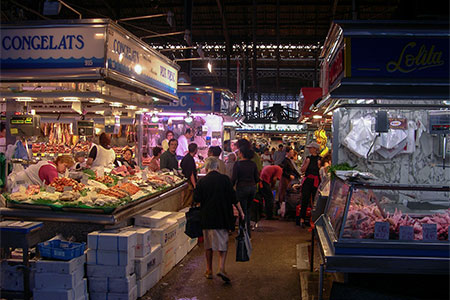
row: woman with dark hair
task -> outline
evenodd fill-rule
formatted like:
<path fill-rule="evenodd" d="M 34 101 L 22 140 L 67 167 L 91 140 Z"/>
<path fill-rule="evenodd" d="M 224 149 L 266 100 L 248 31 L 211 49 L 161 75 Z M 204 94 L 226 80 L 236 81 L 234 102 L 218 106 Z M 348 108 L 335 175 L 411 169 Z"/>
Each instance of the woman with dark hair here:
<path fill-rule="evenodd" d="M 107 133 L 102 133 L 99 137 L 99 145 L 93 144 L 88 155 L 87 166 L 95 170 L 96 169 L 103 171 L 104 167 L 112 168 L 116 157 L 114 150 L 110 146 L 110 137 Z"/>
<path fill-rule="evenodd" d="M 165 135 L 166 137 L 167 138 L 163 140 L 161 144 L 162 145 L 162 149 L 165 151 L 167 151 L 169 147 L 169 141 L 175 137 L 173 131 L 169 130 L 168 130 Z"/>
<path fill-rule="evenodd" d="M 163 149 L 160 147 L 156 147 L 158 146 L 154 147 L 152 151 L 153 155 L 148 167 L 151 171 L 155 172 L 160 170 L 160 159 L 162 152 Z"/>
<path fill-rule="evenodd" d="M 127 167 L 128 168 L 134 169 L 137 165 L 135 161 L 133 159 L 133 152 L 131 149 L 127 148 L 124 152 L 124 153 L 122 158 L 116 160 L 115 163 L 116 166 L 121 166 L 123 165 Z"/>
<path fill-rule="evenodd" d="M 234 165 L 233 169 L 232 182 L 233 186 L 236 186 L 236 196 L 244 212 L 248 232 L 251 236 L 250 227 L 250 210 L 256 191 L 256 185 L 259 180 L 259 173 L 256 164 L 251 160 L 255 154 L 253 150 L 251 150 L 251 146 L 249 142 L 245 140 L 239 140 L 238 143 L 239 149 L 238 154 L 239 160 Z"/>

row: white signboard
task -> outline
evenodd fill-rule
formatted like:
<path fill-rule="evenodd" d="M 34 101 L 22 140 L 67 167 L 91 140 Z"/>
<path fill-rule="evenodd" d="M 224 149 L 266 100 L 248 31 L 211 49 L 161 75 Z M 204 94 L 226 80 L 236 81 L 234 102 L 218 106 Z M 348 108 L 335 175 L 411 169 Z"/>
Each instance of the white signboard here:
<path fill-rule="evenodd" d="M 97 27 L 69 26 L 67 27 L 19 28 L 10 29 L 8 28 L 2 28 L 1 41 L 1 63 L 2 69 L 31 69 L 54 68 L 87 68 L 104 67 L 104 53 L 105 27 Z"/>
<path fill-rule="evenodd" d="M 115 30 L 110 29 L 108 32 L 107 59 L 107 67 L 127 76 L 171 94 L 175 96 L 177 89 L 177 79 L 178 73 L 176 69 L 154 53 L 138 43 L 131 38 Z"/>
<path fill-rule="evenodd" d="M 284 132 L 300 132 L 304 130 L 306 128 L 303 124 L 246 124 L 240 128 L 237 128 L 238 131 L 265 131 Z"/>

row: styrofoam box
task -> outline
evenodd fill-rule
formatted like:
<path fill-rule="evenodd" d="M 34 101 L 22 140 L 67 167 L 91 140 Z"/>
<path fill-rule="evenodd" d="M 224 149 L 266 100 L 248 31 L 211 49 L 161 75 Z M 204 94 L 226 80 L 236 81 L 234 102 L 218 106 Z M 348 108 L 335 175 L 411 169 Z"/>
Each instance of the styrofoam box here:
<path fill-rule="evenodd" d="M 87 264 L 87 276 L 90 277 L 101 277 L 120 278 L 124 278 L 134 273 L 134 264 L 130 264 L 123 266 L 113 266 L 101 265 Z"/>
<path fill-rule="evenodd" d="M 186 242 L 180 245 L 181 246 L 176 247 L 175 252 L 175 263 L 177 264 L 187 255 L 188 251 L 188 243 Z"/>
<path fill-rule="evenodd" d="M 161 270 L 162 276 L 164 276 L 176 265 L 175 254 L 176 245 L 177 244 L 173 243 L 171 245 L 162 248 L 163 254 L 163 258 L 161 266 Z"/>
<path fill-rule="evenodd" d="M 137 236 L 136 250 L 135 255 L 137 257 L 143 257 L 150 253 L 151 249 L 151 230 L 150 228 L 140 227 L 131 227 L 130 230 L 135 231 Z"/>
<path fill-rule="evenodd" d="M 89 299 L 92 300 L 136 300 L 137 298 L 137 286 L 136 286 L 128 293 L 89 293 Z"/>
<path fill-rule="evenodd" d="M 80 256 L 67 261 L 44 260 L 40 260 L 36 262 L 36 273 L 51 273 L 66 274 L 70 274 L 74 272 L 80 268 L 83 268 L 86 261 L 86 257 L 84 254 Z"/>
<path fill-rule="evenodd" d="M 98 231 L 92 232 L 88 234 L 88 248 L 91 249 L 109 250 L 122 251 L 129 251 L 136 246 L 137 240 L 137 235 L 135 231 L 128 229 L 131 227 L 128 227 L 120 230 L 110 231 Z"/>
<path fill-rule="evenodd" d="M 83 279 L 84 275 L 84 268 L 80 268 L 71 274 L 44 273 L 35 273 L 35 289 L 72 289 L 76 288 Z"/>
<path fill-rule="evenodd" d="M 186 225 L 186 218 L 185 213 L 179 212 L 173 212 L 169 218 L 169 219 L 177 221 L 177 241 L 179 247 L 183 242 L 189 238 L 185 233 Z"/>
<path fill-rule="evenodd" d="M 170 216 L 171 212 L 159 211 L 153 210 L 141 215 L 135 216 L 135 225 L 138 226 L 154 228 L 160 227 L 166 223 L 168 217 Z"/>
<path fill-rule="evenodd" d="M 135 249 L 134 247 L 127 251 L 112 251 L 104 250 L 88 249 L 87 254 L 87 263 L 90 264 L 103 265 L 107 265 L 122 266 L 132 264 L 132 260 L 134 259 L 135 255 Z"/>
<path fill-rule="evenodd" d="M 150 272 L 158 265 L 162 262 L 162 249 L 160 245 L 159 244 L 152 247 L 151 253 L 146 256 L 142 258 L 137 258 L 134 260 L 135 266 L 135 270 L 137 278 L 139 279 L 145 276 Z"/>
<path fill-rule="evenodd" d="M 6 259 L 1 261 L 0 266 L 0 289 L 12 291 L 24 291 L 23 276 L 23 269 L 18 267 L 18 265 L 23 265 L 23 259 Z M 29 260 L 30 266 L 30 289 L 34 289 L 35 279 L 34 281 L 35 271 L 35 260 Z"/>
<path fill-rule="evenodd" d="M 33 289 L 33 300 L 47 300 L 51 299 L 72 300 L 77 300 L 87 295 L 87 279 L 83 279 L 76 288 L 72 289 Z"/>
<path fill-rule="evenodd" d="M 176 241 L 177 235 L 177 225 L 176 221 L 170 220 L 168 220 L 163 226 L 156 228 L 152 228 L 151 233 L 151 239 L 153 243 L 157 243 L 161 244 L 162 248 L 169 244 Z"/>
<path fill-rule="evenodd" d="M 198 242 L 198 238 L 190 238 L 188 241 L 188 252 L 189 252 L 196 246 Z"/>
<path fill-rule="evenodd" d="M 122 293 L 126 292 L 129 293 L 132 289 L 132 288 L 136 286 L 136 276 L 137 275 L 133 274 L 125 278 L 120 278 L 98 277 L 89 277 L 89 292 L 100 293 Z"/>
<path fill-rule="evenodd" d="M 160 278 L 160 272 L 161 270 L 158 265 L 154 270 L 149 273 L 143 278 L 138 280 L 137 283 L 137 293 L 138 297 L 140 297 L 144 296 L 146 292 L 150 290 L 152 287 L 156 285 Z"/>

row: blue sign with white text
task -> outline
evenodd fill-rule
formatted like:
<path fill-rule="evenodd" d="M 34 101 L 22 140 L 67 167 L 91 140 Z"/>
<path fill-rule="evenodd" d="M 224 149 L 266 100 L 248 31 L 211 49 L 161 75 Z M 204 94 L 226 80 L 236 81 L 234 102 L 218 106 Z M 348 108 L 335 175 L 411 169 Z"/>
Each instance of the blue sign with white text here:
<path fill-rule="evenodd" d="M 449 38 L 405 38 L 351 37 L 351 77 L 390 78 L 409 78 L 446 79 L 450 78 L 449 73 Z"/>

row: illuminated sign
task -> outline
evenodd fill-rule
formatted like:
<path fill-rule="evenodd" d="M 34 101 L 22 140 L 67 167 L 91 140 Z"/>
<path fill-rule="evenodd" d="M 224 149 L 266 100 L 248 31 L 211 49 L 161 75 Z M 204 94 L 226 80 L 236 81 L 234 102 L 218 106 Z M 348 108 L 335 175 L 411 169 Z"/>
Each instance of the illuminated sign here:
<path fill-rule="evenodd" d="M 278 132 L 303 132 L 306 128 L 307 127 L 303 124 L 245 124 L 239 128 L 236 128 L 237 131 L 257 131 Z"/>

